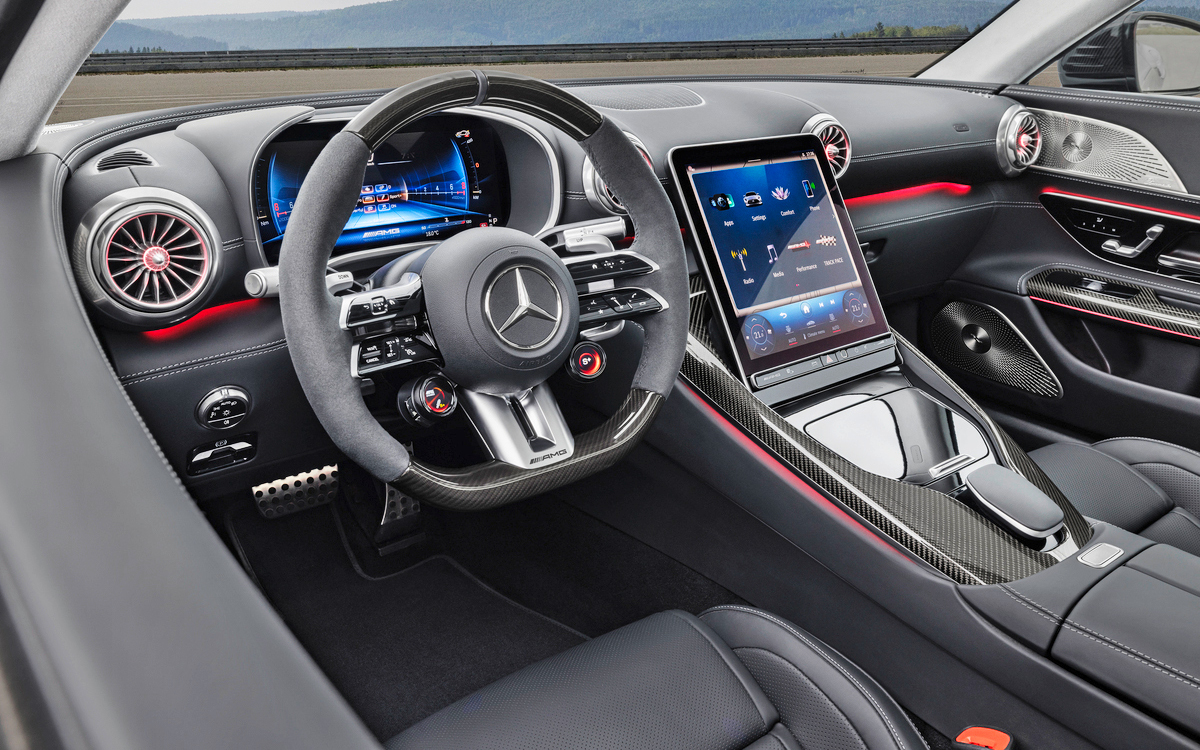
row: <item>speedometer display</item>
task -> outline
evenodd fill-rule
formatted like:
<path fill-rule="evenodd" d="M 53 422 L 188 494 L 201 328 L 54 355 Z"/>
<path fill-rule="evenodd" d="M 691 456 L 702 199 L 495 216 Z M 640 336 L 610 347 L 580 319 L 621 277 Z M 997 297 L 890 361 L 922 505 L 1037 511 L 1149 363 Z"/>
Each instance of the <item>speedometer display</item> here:
<path fill-rule="evenodd" d="M 422 119 L 417 128 L 396 133 L 373 153 L 366 169 L 357 204 L 336 243 L 333 255 L 384 246 L 443 239 L 467 228 L 504 224 L 508 211 L 507 172 L 496 133 L 483 119 L 465 116 L 438 116 Z M 340 123 L 310 123 L 292 127 L 264 149 L 254 169 L 254 193 L 256 218 L 264 254 L 271 265 L 278 262 L 279 248 L 303 180 L 323 147 L 341 128 Z"/>

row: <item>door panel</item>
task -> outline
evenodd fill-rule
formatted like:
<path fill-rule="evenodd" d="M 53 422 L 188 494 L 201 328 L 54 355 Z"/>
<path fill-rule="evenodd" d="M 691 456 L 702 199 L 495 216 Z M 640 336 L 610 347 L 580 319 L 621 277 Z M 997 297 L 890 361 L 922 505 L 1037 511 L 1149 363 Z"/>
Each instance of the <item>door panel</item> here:
<path fill-rule="evenodd" d="M 1200 197 L 1032 169 L 1019 178 L 991 185 L 996 205 L 974 249 L 938 292 L 922 300 L 920 317 L 921 345 L 947 372 L 981 400 L 1030 424 L 1087 440 L 1136 434 L 1200 449 L 1200 270 L 1189 278 L 1190 268 L 1159 268 L 1158 253 L 1189 245 L 1191 227 L 1200 227 Z M 1003 92 L 1027 106 L 1081 115 L 1135 131 L 1151 142 L 1170 163 L 1184 185 L 1200 193 L 1200 150 L 1186 133 L 1200 132 L 1200 103 L 1179 98 L 1069 91 L 1018 86 Z M 987 306 L 1006 319 L 1037 357 L 1013 358 L 1005 351 L 980 353 L 978 335 L 970 331 L 947 332 L 944 308 L 953 302 Z M 1057 398 L 1015 377 L 1002 377 L 962 357 L 991 358 L 1013 372 L 1040 358 L 1062 388 Z M 1061 193 L 1109 203 L 1100 217 L 1073 216 L 1068 211 L 1080 203 L 1056 203 L 1046 193 Z M 1113 247 L 1125 252 L 1162 219 L 1161 241 L 1132 259 L 1101 248 L 1106 239 L 1120 239 Z M 1116 231 L 1093 223 L 1106 217 L 1127 219 Z M 1042 149 L 1062 149 L 1064 144 L 1045 142 Z M 1008 331 L 997 330 L 991 339 L 1009 337 Z"/>

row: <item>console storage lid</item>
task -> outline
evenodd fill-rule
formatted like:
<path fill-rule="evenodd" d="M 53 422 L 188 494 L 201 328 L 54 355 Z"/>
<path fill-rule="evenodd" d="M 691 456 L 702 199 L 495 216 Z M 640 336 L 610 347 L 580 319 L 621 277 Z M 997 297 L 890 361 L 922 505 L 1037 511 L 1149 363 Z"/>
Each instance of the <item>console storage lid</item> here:
<path fill-rule="evenodd" d="M 1075 606 L 1064 621 L 1050 652 L 1052 658 L 1193 736 L 1200 736 L 1200 558 L 1162 544 L 1148 548 L 1098 582 Z"/>

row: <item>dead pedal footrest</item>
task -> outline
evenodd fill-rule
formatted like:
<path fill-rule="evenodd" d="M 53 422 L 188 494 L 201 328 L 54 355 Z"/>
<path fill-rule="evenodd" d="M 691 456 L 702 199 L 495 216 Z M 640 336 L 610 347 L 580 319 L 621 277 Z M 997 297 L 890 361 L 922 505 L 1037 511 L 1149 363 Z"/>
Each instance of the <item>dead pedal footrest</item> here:
<path fill-rule="evenodd" d="M 338 466 L 334 464 L 251 487 L 252 495 L 260 514 L 267 518 L 275 518 L 329 502 L 337 496 L 339 484 Z"/>

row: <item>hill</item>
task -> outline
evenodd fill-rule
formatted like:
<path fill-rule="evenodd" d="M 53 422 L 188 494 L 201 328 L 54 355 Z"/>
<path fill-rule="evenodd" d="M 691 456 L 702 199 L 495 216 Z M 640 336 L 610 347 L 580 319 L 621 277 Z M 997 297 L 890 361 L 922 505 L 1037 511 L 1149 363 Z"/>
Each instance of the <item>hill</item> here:
<path fill-rule="evenodd" d="M 146 28 L 131 23 L 118 21 L 109 28 L 93 50 L 97 52 L 120 52 L 145 48 L 173 51 L 193 51 L 224 50 L 228 49 L 228 43 L 209 38 L 198 36 L 184 36 L 165 30 Z"/>
<path fill-rule="evenodd" d="M 601 3 L 566 0 L 390 0 L 336 10 L 283 15 L 199 16 L 135 21 L 148 32 L 166 32 L 182 37 L 215 40 L 233 48 L 255 49 L 679 41 L 727 39 L 812 38 L 869 30 L 877 25 L 911 27 L 961 25 L 973 29 L 999 11 L 1003 4 L 986 0 L 768 0 L 732 5 L 726 0 L 607 0 Z M 174 50 L 165 43 L 131 41 L 124 46 L 160 46 Z"/>

